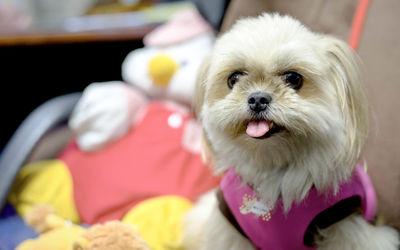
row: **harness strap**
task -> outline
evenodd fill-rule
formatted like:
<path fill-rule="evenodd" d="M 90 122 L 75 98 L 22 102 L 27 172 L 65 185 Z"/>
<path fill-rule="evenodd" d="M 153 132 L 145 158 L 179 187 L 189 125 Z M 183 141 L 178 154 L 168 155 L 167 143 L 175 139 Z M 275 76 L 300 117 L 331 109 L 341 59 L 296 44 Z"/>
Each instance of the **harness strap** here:
<path fill-rule="evenodd" d="M 327 228 L 332 225 L 344 219 L 352 214 L 359 212 L 361 213 L 361 198 L 358 196 L 353 196 L 346 199 L 339 201 L 339 202 L 318 214 L 310 223 L 308 226 L 304 236 L 303 244 L 310 247 L 314 246 L 314 237 L 318 234 L 318 230 Z"/>
<path fill-rule="evenodd" d="M 218 201 L 218 205 L 219 209 L 222 214 L 232 226 L 234 226 L 237 230 L 239 232 L 245 237 L 248 238 L 246 234 L 245 234 L 235 218 L 226 202 L 222 191 L 221 188 L 218 188 L 216 195 Z"/>
<path fill-rule="evenodd" d="M 331 207 L 325 210 L 316 216 L 311 222 L 307 228 L 304 237 L 304 245 L 311 247 L 314 246 L 314 236 L 318 233 L 318 229 L 324 229 L 344 219 L 354 213 L 361 211 L 361 200 L 359 196 L 354 196 L 340 201 Z M 225 200 L 222 190 L 218 188 L 216 195 L 218 202 L 219 209 L 222 214 L 233 227 L 246 238 L 248 238 L 238 223 Z"/>

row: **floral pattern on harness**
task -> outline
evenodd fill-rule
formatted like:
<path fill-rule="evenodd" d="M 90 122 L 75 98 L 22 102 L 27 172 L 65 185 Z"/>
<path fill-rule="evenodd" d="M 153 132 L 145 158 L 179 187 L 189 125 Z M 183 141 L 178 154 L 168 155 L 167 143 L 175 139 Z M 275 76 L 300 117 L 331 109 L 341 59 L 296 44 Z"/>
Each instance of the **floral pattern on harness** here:
<path fill-rule="evenodd" d="M 256 215 L 257 218 L 261 218 L 264 221 L 269 221 L 271 217 L 271 213 L 273 208 L 270 204 L 266 203 L 260 202 L 256 196 L 254 195 L 245 194 L 242 198 L 242 204 L 239 209 L 241 214 L 252 214 Z"/>

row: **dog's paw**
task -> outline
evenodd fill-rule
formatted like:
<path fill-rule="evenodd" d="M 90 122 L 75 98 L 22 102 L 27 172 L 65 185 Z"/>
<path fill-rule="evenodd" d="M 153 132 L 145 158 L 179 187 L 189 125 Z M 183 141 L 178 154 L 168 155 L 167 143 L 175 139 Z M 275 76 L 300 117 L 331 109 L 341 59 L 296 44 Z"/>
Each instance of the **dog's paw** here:
<path fill-rule="evenodd" d="M 319 250 L 335 250 L 339 249 L 348 250 L 399 250 L 400 240 L 399 235 L 395 229 L 387 226 L 375 226 L 365 221 L 361 215 L 354 215 L 336 223 L 328 228 L 320 231 L 320 237 L 316 241 Z"/>

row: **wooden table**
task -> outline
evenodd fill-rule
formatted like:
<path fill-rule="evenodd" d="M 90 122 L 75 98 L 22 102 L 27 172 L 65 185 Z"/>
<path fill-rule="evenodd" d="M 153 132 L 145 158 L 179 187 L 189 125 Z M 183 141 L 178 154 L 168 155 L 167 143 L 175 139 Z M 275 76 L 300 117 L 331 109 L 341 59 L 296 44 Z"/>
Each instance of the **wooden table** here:
<path fill-rule="evenodd" d="M 58 30 L 29 31 L 15 32 L 0 32 L 0 46 L 15 46 L 38 45 L 61 44 L 86 43 L 95 42 L 105 42 L 128 41 L 133 41 L 140 40 L 149 32 L 156 27 L 156 24 L 151 24 L 141 27 L 117 29 L 111 29 L 91 31 L 73 32 Z"/>

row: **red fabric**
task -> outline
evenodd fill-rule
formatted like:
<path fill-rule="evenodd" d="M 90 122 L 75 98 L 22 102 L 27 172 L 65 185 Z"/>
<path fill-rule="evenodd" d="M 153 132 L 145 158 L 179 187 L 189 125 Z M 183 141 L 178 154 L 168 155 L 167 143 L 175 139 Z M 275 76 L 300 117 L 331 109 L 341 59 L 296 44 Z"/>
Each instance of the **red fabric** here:
<path fill-rule="evenodd" d="M 190 119 L 194 119 L 189 114 L 170 109 L 160 103 L 151 103 L 142 121 L 130 130 L 128 134 L 118 141 L 113 143 L 101 151 L 93 153 L 80 151 L 75 143 L 70 144 L 60 156 L 69 168 L 74 184 L 74 197 L 82 222 L 91 224 L 114 219 L 119 219 L 135 205 L 139 202 L 149 198 L 161 195 L 179 195 L 193 200 L 206 191 L 219 185 L 220 179 L 212 176 L 208 167 L 202 163 L 201 156 L 188 151 L 182 147 L 182 137 L 185 123 Z M 173 114 L 181 116 L 183 122 L 181 126 L 174 128 L 169 125 L 167 119 Z"/>
<path fill-rule="evenodd" d="M 370 2 L 370 0 L 359 0 L 359 2 L 355 13 L 353 19 L 352 24 L 349 41 L 349 45 L 355 50 L 357 50 L 362 32 L 362 31 L 367 13 Z"/>

